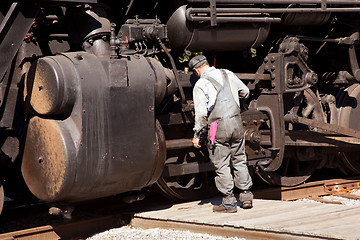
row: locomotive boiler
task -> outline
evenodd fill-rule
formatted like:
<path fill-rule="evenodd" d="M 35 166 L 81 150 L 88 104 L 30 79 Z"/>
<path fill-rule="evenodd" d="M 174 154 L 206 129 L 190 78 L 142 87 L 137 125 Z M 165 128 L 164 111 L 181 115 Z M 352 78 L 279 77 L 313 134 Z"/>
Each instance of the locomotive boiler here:
<path fill-rule="evenodd" d="M 29 196 L 48 202 L 76 202 L 138 191 L 154 185 L 169 197 L 179 200 L 188 200 L 214 193 L 213 170 L 205 147 L 199 150 L 192 147 L 194 117 L 192 91 L 196 79 L 187 68 L 188 59 L 200 52 L 206 55 L 213 66 L 232 70 L 250 89 L 251 97 L 241 106 L 249 168 L 268 184 L 292 186 L 304 183 L 318 168 L 337 168 L 348 175 L 360 173 L 359 156 L 360 133 L 358 97 L 360 98 L 360 69 L 357 61 L 360 23 L 360 2 L 341 0 L 154 0 L 147 1 L 131 0 L 118 1 L 104 0 L 48 0 L 12 1 L 4 0 L 0 7 L 0 129 L 1 133 L 0 176 L 0 213 L 6 196 L 16 200 Z"/>

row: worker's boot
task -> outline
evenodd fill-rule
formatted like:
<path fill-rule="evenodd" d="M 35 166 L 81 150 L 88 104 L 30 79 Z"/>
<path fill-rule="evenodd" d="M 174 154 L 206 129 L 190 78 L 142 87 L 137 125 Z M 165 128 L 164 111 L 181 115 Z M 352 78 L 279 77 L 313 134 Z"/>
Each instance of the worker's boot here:
<path fill-rule="evenodd" d="M 253 204 L 252 205 L 253 198 L 253 194 L 252 192 L 248 190 L 246 190 L 242 191 L 239 195 L 239 199 L 241 203 L 241 207 L 245 209 L 252 208 Z"/>
<path fill-rule="evenodd" d="M 235 213 L 237 212 L 237 203 L 236 199 L 232 193 L 231 195 L 223 197 L 222 202 L 220 205 L 214 205 L 213 208 L 213 212 L 233 213 Z"/>

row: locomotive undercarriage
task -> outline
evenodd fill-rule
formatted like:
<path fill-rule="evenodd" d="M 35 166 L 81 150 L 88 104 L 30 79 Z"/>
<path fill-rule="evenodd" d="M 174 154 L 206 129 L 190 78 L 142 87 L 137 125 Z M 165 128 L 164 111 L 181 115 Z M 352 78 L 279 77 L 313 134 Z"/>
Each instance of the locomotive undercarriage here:
<path fill-rule="evenodd" d="M 0 61 L 1 132 L 0 177 L 0 213 L 5 195 L 18 200 L 28 188 L 40 200 L 59 202 L 74 202 L 141 190 L 145 187 L 155 185 L 168 196 L 177 200 L 189 200 L 215 194 L 213 165 L 209 162 L 206 146 L 199 150 L 192 147 L 194 116 L 192 101 L 192 88 L 196 79 L 186 68 L 186 59 L 202 50 L 211 63 L 232 70 L 251 89 L 251 96 L 242 106 L 242 117 L 244 126 L 249 168 L 268 184 L 291 186 L 303 183 L 318 169 L 325 167 L 337 168 L 346 174 L 360 174 L 358 150 L 360 142 L 359 108 L 357 103 L 360 98 L 360 72 L 357 57 L 360 3 L 318 1 L 298 2 L 258 0 L 249 4 L 246 0 L 220 1 L 211 0 L 167 1 L 123 1 L 119 2 L 89 0 L 67 1 L 33 1 L 33 3 L 7 1 L 1 8 L 0 51 L 3 56 Z"/>

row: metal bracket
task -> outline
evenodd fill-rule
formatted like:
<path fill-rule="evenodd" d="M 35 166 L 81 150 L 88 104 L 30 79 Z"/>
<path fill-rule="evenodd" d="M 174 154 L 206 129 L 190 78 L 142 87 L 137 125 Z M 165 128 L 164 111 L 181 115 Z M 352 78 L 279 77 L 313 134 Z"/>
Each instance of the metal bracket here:
<path fill-rule="evenodd" d="M 210 4 L 210 13 L 211 21 L 210 19 L 211 26 L 217 26 L 216 13 L 216 0 L 209 0 Z"/>
<path fill-rule="evenodd" d="M 3 78 L 12 60 L 15 56 L 25 37 L 27 33 L 31 27 L 36 16 L 40 9 L 39 5 L 35 3 L 27 4 L 23 2 L 14 2 L 11 6 L 3 20 L 0 25 L 0 52 L 1 56 L 0 61 L 0 79 Z"/>

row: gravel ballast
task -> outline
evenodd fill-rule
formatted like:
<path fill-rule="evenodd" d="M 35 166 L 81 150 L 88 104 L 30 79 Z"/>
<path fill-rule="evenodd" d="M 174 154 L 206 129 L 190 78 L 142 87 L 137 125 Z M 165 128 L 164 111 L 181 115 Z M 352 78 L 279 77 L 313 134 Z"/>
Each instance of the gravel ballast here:
<path fill-rule="evenodd" d="M 211 235 L 207 234 L 195 233 L 188 231 L 182 231 L 163 229 L 157 228 L 149 229 L 145 229 L 137 228 L 130 226 L 124 226 L 124 227 L 112 229 L 95 235 L 86 240 L 109 240 L 122 239 L 151 240 L 245 240 L 244 238 L 230 237 L 223 237 Z"/>

